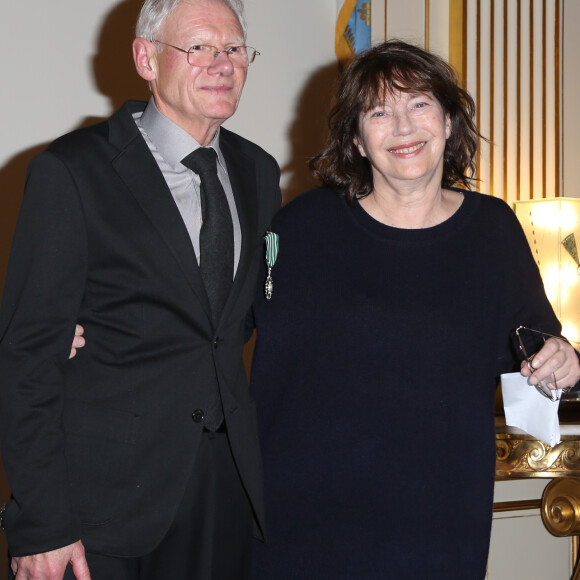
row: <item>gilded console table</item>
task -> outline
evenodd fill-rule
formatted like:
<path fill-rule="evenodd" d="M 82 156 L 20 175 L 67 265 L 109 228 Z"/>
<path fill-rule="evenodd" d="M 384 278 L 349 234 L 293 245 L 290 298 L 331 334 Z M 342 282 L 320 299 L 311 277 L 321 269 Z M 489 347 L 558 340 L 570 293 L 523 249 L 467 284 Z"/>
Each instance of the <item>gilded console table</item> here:
<path fill-rule="evenodd" d="M 580 424 L 561 424 L 561 444 L 551 447 L 518 429 L 507 427 L 500 418 L 496 423 L 496 481 L 527 478 L 548 478 L 553 480 L 546 486 L 541 500 L 527 500 L 511 502 L 502 502 L 494 504 L 494 512 L 533 509 L 540 509 L 544 525 L 553 535 L 562 537 L 573 536 L 573 552 L 574 572 L 571 580 L 580 580 L 579 546 L 580 526 Z"/>

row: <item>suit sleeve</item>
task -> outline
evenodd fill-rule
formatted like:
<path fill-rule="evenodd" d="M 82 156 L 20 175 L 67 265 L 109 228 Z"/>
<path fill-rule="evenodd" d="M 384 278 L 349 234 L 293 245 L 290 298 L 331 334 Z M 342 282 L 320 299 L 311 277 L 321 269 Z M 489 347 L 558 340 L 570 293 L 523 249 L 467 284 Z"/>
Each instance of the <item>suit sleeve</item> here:
<path fill-rule="evenodd" d="M 267 154 L 263 162 L 260 166 L 259 176 L 260 190 L 261 195 L 259 208 L 260 210 L 260 231 L 264 233 L 270 229 L 272 221 L 275 215 L 280 209 L 282 201 L 282 197 L 280 187 L 280 169 L 278 164 L 273 157 Z M 256 324 L 254 318 L 253 307 L 246 314 L 244 337 L 245 343 L 251 339 Z M 264 266 L 264 259 L 260 266 L 260 276 L 258 286 L 258 294 L 262 293 Z M 262 255 L 265 256 L 265 241 Z"/>
<path fill-rule="evenodd" d="M 67 471 L 64 456 L 64 436 L 61 423 L 64 388 L 64 373 L 84 288 L 87 269 L 87 244 L 80 202 L 75 181 L 64 163 L 51 153 L 45 152 L 35 159 L 30 166 L 22 205 L 10 257 L 0 317 L 0 431 L 4 466 L 12 491 L 12 498 L 6 508 L 4 523 L 11 555 L 18 556 L 44 552 L 69 544 L 79 539 L 79 524 L 69 502 Z"/>
<path fill-rule="evenodd" d="M 280 186 L 280 180 L 281 174 L 280 169 L 277 163 L 275 161 L 274 175 L 273 180 L 273 191 L 272 202 L 271 215 L 269 221 L 269 227 L 276 213 L 280 210 L 282 203 L 282 196 Z"/>

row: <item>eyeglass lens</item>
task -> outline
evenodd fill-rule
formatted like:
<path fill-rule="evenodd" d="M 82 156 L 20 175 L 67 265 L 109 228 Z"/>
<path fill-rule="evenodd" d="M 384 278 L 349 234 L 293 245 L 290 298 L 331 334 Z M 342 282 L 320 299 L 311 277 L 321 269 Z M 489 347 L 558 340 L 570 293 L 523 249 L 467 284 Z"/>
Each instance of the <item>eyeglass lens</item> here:
<path fill-rule="evenodd" d="M 187 52 L 188 63 L 193 66 L 206 67 L 212 65 L 220 53 L 226 53 L 230 61 L 235 68 L 246 68 L 255 60 L 255 56 L 259 53 L 251 47 L 245 46 L 240 46 L 230 47 L 224 50 L 220 51 L 215 47 L 208 45 L 199 45 L 190 48 Z"/>

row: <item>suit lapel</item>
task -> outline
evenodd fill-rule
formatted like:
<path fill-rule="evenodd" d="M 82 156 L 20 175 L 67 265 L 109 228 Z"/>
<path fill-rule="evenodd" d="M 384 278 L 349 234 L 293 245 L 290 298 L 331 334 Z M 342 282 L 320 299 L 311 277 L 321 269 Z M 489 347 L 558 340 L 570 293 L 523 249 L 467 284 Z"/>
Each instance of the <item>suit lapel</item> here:
<path fill-rule="evenodd" d="M 186 278 L 196 295 L 210 322 L 211 316 L 209 301 L 199 271 L 195 254 L 187 230 L 165 180 L 147 145 L 130 115 L 132 111 L 123 115 L 124 109 L 134 107 L 130 102 L 110 119 L 110 140 L 121 152 L 112 160 L 112 165 L 178 262 Z"/>
<path fill-rule="evenodd" d="M 221 319 L 232 310 L 248 275 L 257 228 L 257 189 L 255 164 L 252 158 L 245 155 L 239 148 L 235 146 L 227 132 L 223 128 L 220 137 L 220 147 L 225 160 L 239 218 L 242 240 L 240 258 L 233 285 Z"/>

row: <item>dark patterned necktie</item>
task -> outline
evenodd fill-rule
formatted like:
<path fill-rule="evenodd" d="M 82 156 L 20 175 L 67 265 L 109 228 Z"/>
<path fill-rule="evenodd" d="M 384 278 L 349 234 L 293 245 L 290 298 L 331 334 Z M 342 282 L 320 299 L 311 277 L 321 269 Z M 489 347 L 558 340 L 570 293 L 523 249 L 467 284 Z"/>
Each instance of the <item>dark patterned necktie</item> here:
<path fill-rule="evenodd" d="M 201 194 L 202 226 L 200 232 L 200 269 L 203 282 L 209 299 L 214 326 L 217 326 L 233 282 L 234 252 L 233 221 L 225 193 L 217 174 L 217 155 L 213 148 L 199 148 L 181 160 L 182 164 L 198 174 L 201 180 Z M 210 431 L 216 431 L 223 422 L 223 408 L 216 376 L 215 382 L 209 386 L 208 401 L 203 425 Z"/>
<path fill-rule="evenodd" d="M 198 174 L 201 180 L 201 194 L 202 226 L 200 232 L 200 271 L 210 303 L 214 324 L 217 325 L 232 285 L 233 278 L 234 254 L 233 224 L 230 210 L 225 193 L 217 174 L 217 156 L 214 148 L 199 148 L 181 160 L 182 164 Z"/>

